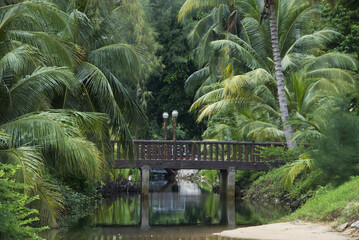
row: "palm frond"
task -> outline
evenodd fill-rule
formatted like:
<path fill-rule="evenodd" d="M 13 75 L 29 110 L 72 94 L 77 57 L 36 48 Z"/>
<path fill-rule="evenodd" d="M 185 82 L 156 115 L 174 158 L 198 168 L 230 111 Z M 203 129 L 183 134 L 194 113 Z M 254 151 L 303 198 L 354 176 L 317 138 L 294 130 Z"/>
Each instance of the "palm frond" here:
<path fill-rule="evenodd" d="M 192 95 L 196 90 L 197 88 L 203 84 L 206 79 L 208 79 L 209 75 L 209 68 L 207 67 L 205 67 L 191 74 L 185 82 L 185 86 L 184 87 L 187 93 Z"/>
<path fill-rule="evenodd" d="M 233 104 L 233 101 L 225 100 L 221 100 L 204 106 L 200 111 L 200 113 L 197 119 L 197 122 L 201 122 L 204 118 L 209 117 L 218 112 L 219 110 L 227 108 Z M 195 101 L 194 105 L 196 103 Z"/>
<path fill-rule="evenodd" d="M 247 137 L 250 139 L 252 139 L 256 141 L 266 141 L 269 139 L 274 139 L 278 141 L 285 139 L 284 136 L 284 131 L 280 129 L 275 125 L 267 122 L 259 121 L 252 121 L 246 125 L 249 131 L 248 130 Z"/>
<path fill-rule="evenodd" d="M 90 36 L 93 31 L 93 27 L 90 20 L 87 16 L 87 15 L 75 9 L 70 13 L 68 21 L 69 28 L 71 29 L 73 42 L 80 45 L 81 46 L 85 46 L 89 47 L 90 44 L 89 41 Z"/>
<path fill-rule="evenodd" d="M 64 89 L 67 88 L 75 92 L 78 88 L 74 74 L 66 67 L 42 67 L 37 69 L 29 75 L 21 79 L 12 85 L 8 86 L 9 90 L 8 92 L 9 106 L 5 109 L 0 108 L 8 113 L 8 119 L 14 118 L 33 111 L 37 111 L 40 107 L 42 101 L 48 102 L 57 94 L 63 93 Z M 0 117 L 0 123 L 3 122 Z"/>
<path fill-rule="evenodd" d="M 22 45 L 18 47 L 16 47 L 7 52 L 1 57 L 0 62 L 0 84 L 2 80 L 3 82 L 3 73 L 10 69 L 16 74 L 20 74 L 19 75 L 23 72 L 27 73 L 31 70 L 42 61 L 41 56 L 36 51 L 36 49 L 28 45 Z"/>
<path fill-rule="evenodd" d="M 130 94 L 128 91 L 118 78 L 117 78 L 110 72 L 106 72 L 109 77 L 110 83 L 113 90 L 116 101 L 121 109 L 125 112 L 123 113 L 128 116 L 127 121 L 130 125 L 138 123 L 136 120 L 146 121 L 147 119 L 143 109 L 141 107 Z"/>
<path fill-rule="evenodd" d="M 224 95 L 224 90 L 223 88 L 219 88 L 219 89 L 214 90 L 204 95 L 195 101 L 192 105 L 190 109 L 190 111 L 196 110 L 198 107 L 207 103 L 216 101 L 222 99 Z"/>
<path fill-rule="evenodd" d="M 211 45 L 213 49 L 218 50 L 223 50 L 228 49 L 229 51 L 228 52 L 232 57 L 240 59 L 242 61 L 244 61 L 247 66 L 252 70 L 263 66 L 260 62 L 262 61 L 261 60 L 251 48 L 243 41 L 239 39 L 236 39 L 246 45 L 244 47 L 240 45 L 235 42 L 228 40 L 219 40 L 211 42 Z"/>
<path fill-rule="evenodd" d="M 328 44 L 332 42 L 340 36 L 340 35 L 341 34 L 334 30 L 330 29 L 322 29 L 324 30 L 320 30 L 308 35 L 305 35 L 296 40 L 288 49 L 285 53 L 285 55 L 289 54 L 293 52 L 307 53 L 312 54 L 314 49 L 318 49 L 326 47 Z"/>
<path fill-rule="evenodd" d="M 311 78 L 315 78 L 322 79 L 324 78 L 333 83 L 338 87 L 336 88 L 340 88 L 344 89 L 350 87 L 355 83 L 357 79 L 357 75 L 353 72 L 348 70 L 337 68 L 319 68 L 321 69 L 316 69 L 309 71 L 306 73 L 307 77 Z"/>
<path fill-rule="evenodd" d="M 314 169 L 314 164 L 313 159 L 310 158 L 310 156 L 303 155 L 300 159 L 297 160 L 292 163 L 285 166 L 282 173 L 282 180 L 285 186 L 290 187 L 293 183 L 296 177 L 300 174 L 304 172 L 309 171 Z"/>
<path fill-rule="evenodd" d="M 42 176 L 42 172 L 44 167 L 43 156 L 41 152 L 39 147 L 34 146 L 30 146 L 12 147 L 11 145 L 4 148 L 0 149 L 0 158 L 2 163 L 7 163 L 21 166 L 17 173 L 16 177 L 19 182 L 23 182 L 26 184 L 31 186 L 35 184 L 36 179 L 40 178 Z"/>
<path fill-rule="evenodd" d="M 186 1 L 182 6 L 178 14 L 178 21 L 180 21 L 187 15 L 188 15 L 193 12 L 200 9 L 205 9 L 212 8 L 221 4 L 224 4 L 229 5 L 234 3 L 234 0 L 205 0 L 207 1 L 199 0 L 186 0 Z"/>
<path fill-rule="evenodd" d="M 352 56 L 348 54 L 341 53 L 335 52 L 330 52 L 317 57 L 312 60 L 308 65 L 308 71 L 312 70 L 324 68 L 333 68 L 350 70 L 355 71 L 358 69 L 358 61 Z"/>
<path fill-rule="evenodd" d="M 44 0 L 32 0 L 23 2 L 16 4 L 25 9 L 26 14 L 32 16 L 36 24 L 46 26 L 48 29 L 49 27 L 62 30 L 67 29 L 68 25 L 67 24 L 68 15 L 63 10 L 59 9 L 57 5 L 51 2 Z"/>
<path fill-rule="evenodd" d="M 92 51 L 89 55 L 89 61 L 100 68 L 104 67 L 110 70 L 116 76 L 127 76 L 129 74 L 135 78 L 139 76 L 140 70 L 140 58 L 137 53 L 133 48 L 133 47 L 127 44 L 121 44 L 120 43 L 116 44 L 108 45 Z"/>
<path fill-rule="evenodd" d="M 278 28 L 280 51 L 282 53 L 286 53 L 288 48 L 293 44 L 291 44 L 296 38 L 296 32 L 301 24 L 308 24 L 308 21 L 314 20 L 314 15 L 319 14 L 319 7 L 311 5 L 306 1 L 300 1 L 300 2 L 293 0 L 288 0 L 286 1 L 280 1 L 280 6 L 279 4 L 277 12 L 278 24 L 279 28 Z"/>
<path fill-rule="evenodd" d="M 45 32 L 28 31 L 18 30 L 9 30 L 8 33 L 9 38 L 31 45 L 39 49 L 42 54 L 48 58 L 47 60 L 50 64 L 55 65 L 61 64 L 65 66 L 69 66 L 73 67 L 75 65 L 75 61 L 80 57 L 76 46 L 70 42 L 66 41 L 59 37 Z"/>
<path fill-rule="evenodd" d="M 11 136 L 10 146 L 17 147 L 25 144 L 29 144 L 37 146 L 42 146 L 45 156 L 46 161 L 50 161 L 50 159 L 58 159 L 58 161 L 50 162 L 46 163 L 59 167 L 59 173 L 61 168 L 68 168 L 71 172 L 71 168 L 80 169 L 81 173 L 88 177 L 97 179 L 101 171 L 97 173 L 93 166 L 94 162 L 98 162 L 99 169 L 105 166 L 103 154 L 97 150 L 93 144 L 85 139 L 83 134 L 79 130 L 88 129 L 88 135 L 91 131 L 94 135 L 106 137 L 100 134 L 108 129 L 103 129 L 106 124 L 106 119 L 102 114 L 86 113 L 79 113 L 73 114 L 73 111 L 62 110 L 34 113 L 28 114 L 0 126 L 5 132 Z M 58 163 L 62 161 L 69 161 L 67 166 Z M 102 142 L 103 146 L 110 145 L 108 138 L 107 142 Z M 75 148 L 77 143 L 80 148 Z M 79 151 L 81 146 L 83 151 Z M 99 149 L 103 150 L 100 145 Z M 90 163 L 89 167 L 85 166 Z M 85 148 L 88 144 L 88 149 Z"/>
<path fill-rule="evenodd" d="M 202 38 L 209 30 L 209 29 L 214 28 L 216 22 L 214 17 L 213 14 L 210 14 L 200 20 L 198 22 L 193 28 L 187 38 L 191 47 L 194 48 L 199 44 Z"/>
<path fill-rule="evenodd" d="M 133 143 L 132 138 L 120 107 L 118 104 L 109 80 L 102 71 L 92 64 L 85 61 L 80 67 L 77 74 L 79 80 L 82 84 L 86 95 L 92 107 L 92 110 L 102 112 L 107 114 L 110 120 L 110 125 L 114 128 L 112 133 L 116 138 L 120 138 L 124 147 L 128 148 L 130 153 L 133 149 Z"/>
<path fill-rule="evenodd" d="M 40 223 L 43 224 L 48 224 L 52 227 L 58 227 L 58 220 L 60 220 L 64 217 L 65 213 L 65 200 L 61 193 L 60 187 L 49 180 L 45 178 L 40 178 L 35 184 L 31 185 L 31 187 L 28 194 L 35 195 L 39 196 L 39 200 L 33 203 L 36 208 L 39 209 Z"/>

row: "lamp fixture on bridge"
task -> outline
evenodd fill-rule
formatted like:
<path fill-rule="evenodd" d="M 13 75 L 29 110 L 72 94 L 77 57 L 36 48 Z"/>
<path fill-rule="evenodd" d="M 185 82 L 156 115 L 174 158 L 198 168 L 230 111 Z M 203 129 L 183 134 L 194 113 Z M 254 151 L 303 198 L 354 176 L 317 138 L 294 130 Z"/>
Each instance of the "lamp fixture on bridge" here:
<path fill-rule="evenodd" d="M 164 112 L 162 116 L 163 116 L 164 122 L 164 140 L 167 140 L 167 120 L 169 116 L 170 115 L 166 112 Z"/>
<path fill-rule="evenodd" d="M 177 110 L 173 110 L 172 112 L 173 122 L 173 141 L 176 141 L 176 121 L 178 116 L 178 112 Z"/>

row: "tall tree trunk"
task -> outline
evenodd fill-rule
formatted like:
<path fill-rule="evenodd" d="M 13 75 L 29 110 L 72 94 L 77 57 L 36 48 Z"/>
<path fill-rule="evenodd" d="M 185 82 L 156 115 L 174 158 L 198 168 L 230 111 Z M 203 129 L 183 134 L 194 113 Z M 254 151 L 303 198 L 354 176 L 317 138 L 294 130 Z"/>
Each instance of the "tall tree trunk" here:
<path fill-rule="evenodd" d="M 274 0 L 270 0 L 269 11 L 269 17 L 272 46 L 275 68 L 275 73 L 277 84 L 278 96 L 280 109 L 282 120 L 284 127 L 284 132 L 287 144 L 290 149 L 295 148 L 295 143 L 291 141 L 291 139 L 293 132 L 291 125 L 286 125 L 289 115 L 286 97 L 284 83 L 284 78 L 282 68 L 280 52 L 279 46 L 278 35 L 278 31 L 275 12 L 275 5 Z"/>

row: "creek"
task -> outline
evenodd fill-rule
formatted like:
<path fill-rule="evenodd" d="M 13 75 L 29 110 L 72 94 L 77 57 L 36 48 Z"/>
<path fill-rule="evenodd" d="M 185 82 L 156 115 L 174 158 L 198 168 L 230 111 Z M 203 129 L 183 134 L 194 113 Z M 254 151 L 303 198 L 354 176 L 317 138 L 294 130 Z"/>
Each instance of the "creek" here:
<path fill-rule="evenodd" d="M 253 204 L 236 199 L 228 200 L 221 199 L 219 194 L 215 194 L 205 190 L 199 185 L 195 183 L 183 181 L 177 182 L 169 182 L 163 181 L 152 181 L 150 187 L 150 194 L 148 199 L 142 199 L 140 195 L 126 195 L 110 199 L 106 199 L 99 203 L 93 215 L 86 225 L 66 232 L 53 230 L 46 232 L 46 239 L 54 240 L 63 239 L 75 240 L 90 239 L 190 239 L 205 239 L 212 234 L 242 226 L 252 226 L 266 223 L 273 220 L 278 219 L 288 213 L 288 209 L 278 206 L 266 206 Z"/>

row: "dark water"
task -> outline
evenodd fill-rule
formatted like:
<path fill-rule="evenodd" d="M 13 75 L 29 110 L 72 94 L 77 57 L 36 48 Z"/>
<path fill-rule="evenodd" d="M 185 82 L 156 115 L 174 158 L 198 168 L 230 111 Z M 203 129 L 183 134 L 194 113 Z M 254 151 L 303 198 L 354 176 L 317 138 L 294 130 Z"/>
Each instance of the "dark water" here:
<path fill-rule="evenodd" d="M 170 183 L 163 181 L 152 182 L 151 188 L 152 190 L 148 199 L 142 199 L 140 195 L 119 197 L 115 199 L 106 199 L 97 207 L 96 211 L 91 220 L 91 227 L 85 227 L 76 229 L 66 232 L 51 231 L 47 232 L 45 237 L 48 239 L 72 239 L 76 240 L 87 239 L 175 239 L 218 239 L 211 234 L 243 226 L 247 226 L 263 224 L 281 217 L 288 213 L 287 209 L 279 206 L 268 206 L 256 205 L 233 199 L 229 200 L 220 199 L 220 195 L 202 190 L 198 185 L 190 182 Z"/>

